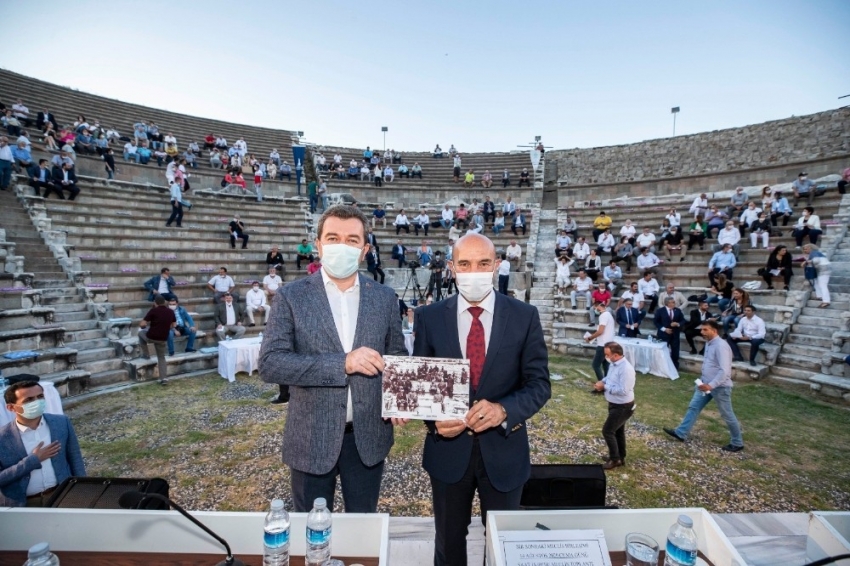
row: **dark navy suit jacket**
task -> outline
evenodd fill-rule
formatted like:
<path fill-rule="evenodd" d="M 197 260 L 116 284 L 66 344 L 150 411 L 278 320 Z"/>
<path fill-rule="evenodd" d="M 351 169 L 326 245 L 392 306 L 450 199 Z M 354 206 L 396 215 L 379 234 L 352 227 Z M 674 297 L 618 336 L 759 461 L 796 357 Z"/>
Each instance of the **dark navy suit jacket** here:
<path fill-rule="evenodd" d="M 674 338 L 677 343 L 679 341 L 678 334 L 683 331 L 685 322 L 684 315 L 680 309 L 676 308 L 673 309 L 673 316 L 672 321 L 668 313 L 666 306 L 659 306 L 656 311 L 654 317 L 654 322 L 657 329 L 657 338 L 666 341 L 670 341 Z M 672 328 L 674 334 L 670 335 L 660 329 L 664 328 L 671 328 L 670 323 L 677 322 L 680 326 Z"/>
<path fill-rule="evenodd" d="M 523 485 L 530 477 L 530 455 L 525 421 L 539 411 L 551 396 L 548 365 L 548 355 L 537 308 L 501 294 L 496 294 L 493 323 L 484 366 L 477 391 L 470 394 L 470 405 L 479 400 L 501 403 L 507 413 L 506 427 L 498 426 L 478 434 L 479 446 L 489 480 L 497 490 L 506 492 Z M 457 326 L 457 295 L 448 299 L 417 309 L 419 319 L 416 324 L 414 356 L 462 359 Z M 426 422 L 429 431 L 424 444 L 423 467 L 434 478 L 445 483 L 455 483 L 461 479 L 468 467 L 473 447 L 473 433 L 468 430 L 453 438 L 438 436 L 433 422 Z"/>
<path fill-rule="evenodd" d="M 14 420 L 0 429 L 0 506 L 26 506 L 26 494 L 31 472 L 42 467 L 38 457 L 25 451 L 20 432 Z M 59 453 L 51 459 L 58 486 L 69 477 L 82 477 L 86 475 L 85 467 L 76 435 L 69 419 L 65 415 L 44 414 L 43 418 L 50 431 L 51 441 L 59 441 L 61 447 Z"/>
<path fill-rule="evenodd" d="M 617 309 L 615 318 L 619 326 L 618 333 L 619 336 L 628 337 L 633 337 L 637 336 L 637 330 L 627 329 L 625 325 L 629 324 L 629 319 L 627 316 L 627 308 L 624 306 Z M 641 311 L 633 307 L 631 309 L 631 324 L 640 324 L 642 317 Z"/>

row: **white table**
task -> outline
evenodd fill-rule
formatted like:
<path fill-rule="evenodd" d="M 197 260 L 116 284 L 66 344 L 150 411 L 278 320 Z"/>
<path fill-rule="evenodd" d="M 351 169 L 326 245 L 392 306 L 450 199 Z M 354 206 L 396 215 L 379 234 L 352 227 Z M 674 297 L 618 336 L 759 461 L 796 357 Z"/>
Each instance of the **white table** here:
<path fill-rule="evenodd" d="M 626 359 L 631 363 L 637 372 L 650 374 L 675 380 L 679 377 L 678 371 L 675 367 L 670 356 L 667 344 L 662 342 L 651 342 L 645 339 L 629 338 L 617 336 L 614 341 L 622 345 Z"/>
<path fill-rule="evenodd" d="M 53 414 L 64 414 L 59 393 L 52 382 L 39 382 L 44 391 L 46 405 L 45 412 Z M 15 418 L 15 414 L 7 409 L 4 402 L 2 410 L 0 410 L 0 427 L 12 422 Z M 6 387 L 0 389 L 0 396 L 4 395 Z"/>
<path fill-rule="evenodd" d="M 404 339 L 405 345 L 409 354 L 409 355 L 413 356 L 414 340 L 414 336 L 412 333 L 404 332 Z"/>
<path fill-rule="evenodd" d="M 237 372 L 244 371 L 250 374 L 258 369 L 258 362 L 261 340 L 258 336 L 236 340 L 225 340 L 219 342 L 219 347 L 218 370 L 220 375 L 231 382 L 235 381 L 235 376 Z"/>

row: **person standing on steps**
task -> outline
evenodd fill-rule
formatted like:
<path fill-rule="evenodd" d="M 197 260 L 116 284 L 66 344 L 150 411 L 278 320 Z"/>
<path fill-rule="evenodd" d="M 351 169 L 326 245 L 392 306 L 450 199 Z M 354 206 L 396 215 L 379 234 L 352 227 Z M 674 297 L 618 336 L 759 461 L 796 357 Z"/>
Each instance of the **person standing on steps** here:
<path fill-rule="evenodd" d="M 166 223 L 166 227 L 170 227 L 172 223 L 176 221 L 176 227 L 180 228 L 182 224 L 183 213 L 182 202 L 182 187 L 175 181 L 171 183 L 170 190 L 170 200 L 172 208 L 171 215 Z"/>
<path fill-rule="evenodd" d="M 140 329 L 137 336 L 139 342 L 141 357 L 146 360 L 150 358 L 148 344 L 152 343 L 155 349 L 159 374 L 159 384 L 167 384 L 167 364 L 165 359 L 168 339 L 171 332 L 176 326 L 176 320 L 175 313 L 166 306 L 166 299 L 159 293 L 154 300 L 155 306 L 149 310 L 140 324 Z"/>
<path fill-rule="evenodd" d="M 685 442 L 699 415 L 711 400 L 715 400 L 721 416 L 729 430 L 731 438 L 730 443 L 722 447 L 723 451 L 738 452 L 744 449 L 740 425 L 732 407 L 731 396 L 733 384 L 732 377 L 732 365 L 733 353 L 728 343 L 719 336 L 721 325 L 714 319 L 701 323 L 701 334 L 706 341 L 704 358 L 700 378 L 701 383 L 697 385 L 686 413 L 681 423 L 675 429 L 663 428 L 666 434 L 678 441 Z"/>

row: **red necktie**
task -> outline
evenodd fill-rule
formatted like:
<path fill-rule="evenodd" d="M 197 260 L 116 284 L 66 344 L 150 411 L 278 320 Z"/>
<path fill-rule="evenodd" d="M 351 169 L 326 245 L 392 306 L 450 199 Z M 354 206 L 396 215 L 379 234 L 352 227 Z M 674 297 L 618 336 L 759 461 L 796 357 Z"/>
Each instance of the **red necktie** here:
<path fill-rule="evenodd" d="M 479 318 L 483 311 L 482 307 L 473 306 L 468 308 L 468 312 L 472 315 L 473 318 L 467 339 L 467 357 L 470 362 L 470 371 L 471 383 L 473 391 L 477 390 L 485 361 L 485 343 L 484 328 L 482 323 Z"/>

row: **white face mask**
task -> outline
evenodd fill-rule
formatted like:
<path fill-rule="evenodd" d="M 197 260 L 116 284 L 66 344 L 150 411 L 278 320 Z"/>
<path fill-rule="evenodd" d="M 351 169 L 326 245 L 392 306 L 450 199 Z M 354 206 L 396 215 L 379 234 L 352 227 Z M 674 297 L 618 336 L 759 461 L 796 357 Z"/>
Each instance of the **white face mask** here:
<path fill-rule="evenodd" d="M 333 277 L 339 279 L 347 278 L 356 272 L 359 266 L 362 249 L 343 244 L 324 244 L 321 250 L 321 262 L 324 269 Z"/>
<path fill-rule="evenodd" d="M 177 305 L 168 305 L 169 309 L 176 311 L 177 307 Z"/>
<path fill-rule="evenodd" d="M 474 272 L 470 273 L 456 273 L 456 284 L 461 295 L 470 303 L 478 303 L 488 296 L 489 293 L 493 291 L 493 272 Z"/>

